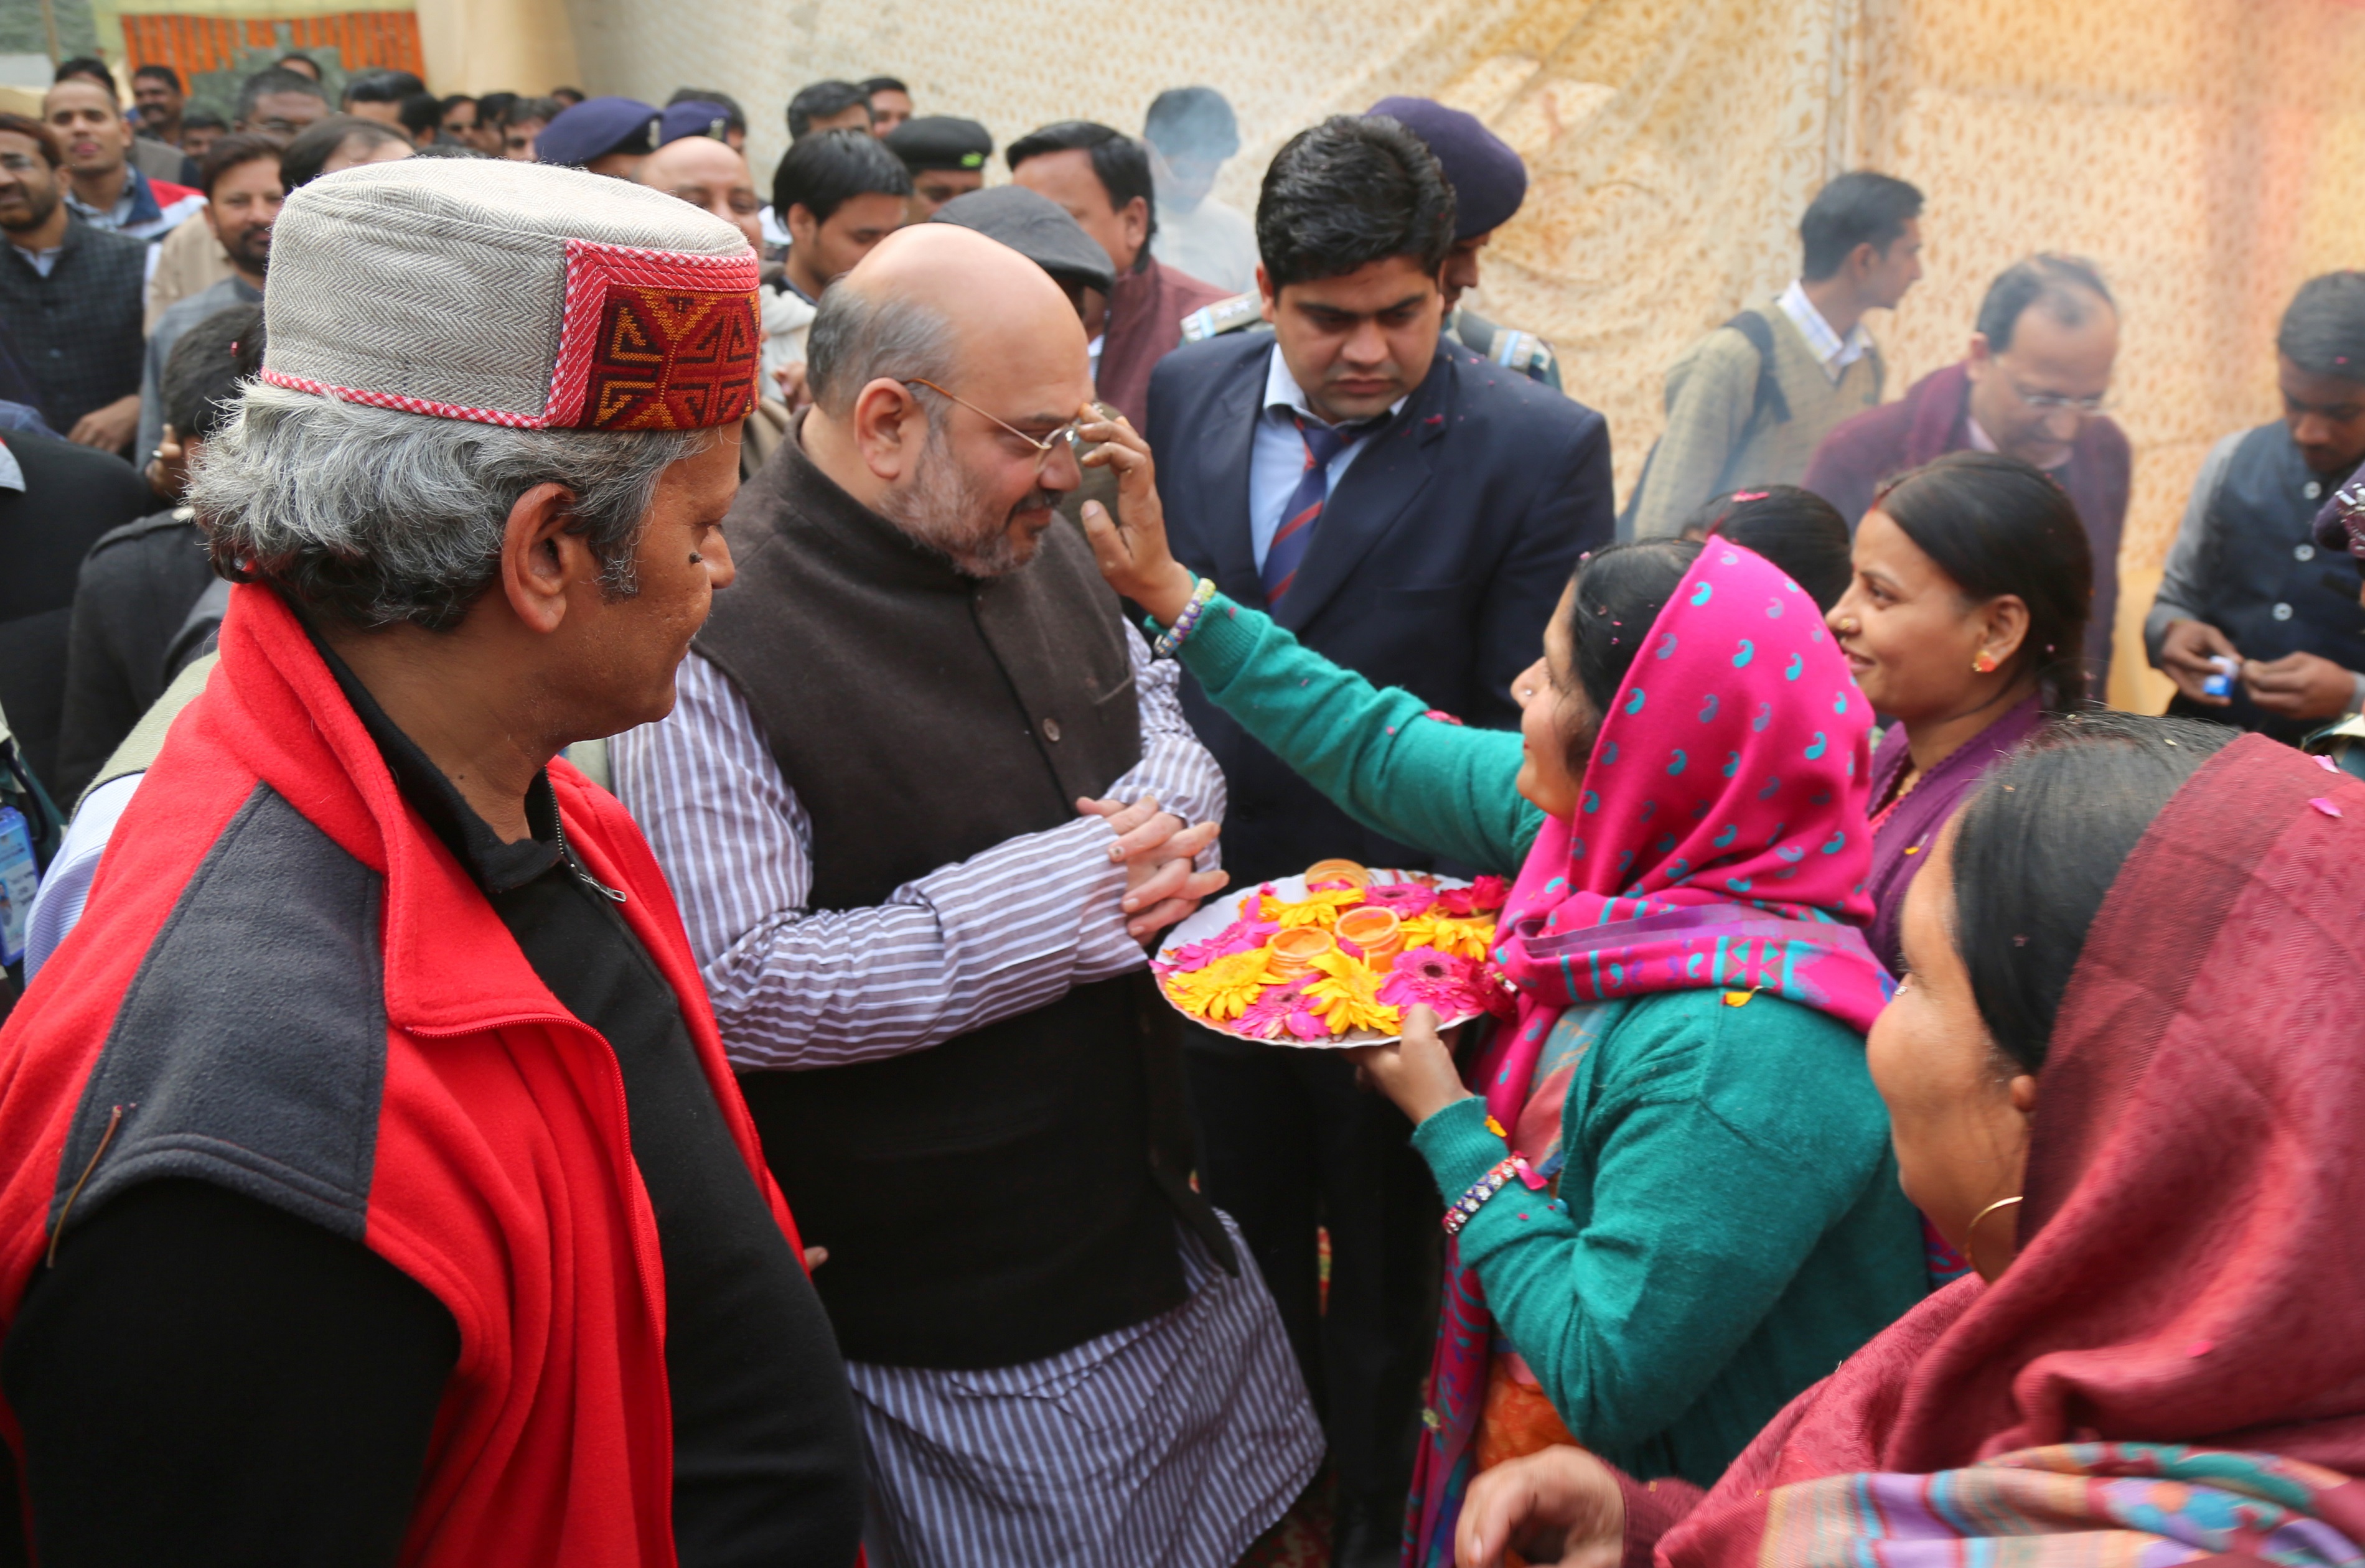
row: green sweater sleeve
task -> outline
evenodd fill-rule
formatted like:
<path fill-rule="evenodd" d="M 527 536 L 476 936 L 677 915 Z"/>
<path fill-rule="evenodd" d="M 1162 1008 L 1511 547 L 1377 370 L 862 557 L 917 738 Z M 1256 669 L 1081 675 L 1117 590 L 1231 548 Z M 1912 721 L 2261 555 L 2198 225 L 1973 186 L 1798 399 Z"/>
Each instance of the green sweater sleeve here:
<path fill-rule="evenodd" d="M 1305 646 L 1269 617 L 1217 594 L 1178 657 L 1215 702 L 1302 777 L 1368 828 L 1487 872 L 1515 875 L 1542 824 L 1542 812 L 1516 792 L 1523 744 L 1516 733 L 1477 729 L 1426 718 L 1423 700 L 1401 689 L 1382 689 Z"/>
<path fill-rule="evenodd" d="M 1689 1409 L 1765 1319 L 1827 1230 L 1850 1213 L 1882 1166 L 1888 1126 L 1865 1066 L 1860 1038 L 1823 1014 L 1761 993 L 1743 1008 L 1724 1008 L 1718 991 L 1644 997 L 1610 1025 L 1571 1084 L 1559 1202 L 1513 1182 L 1485 1203 L 1460 1233 L 1461 1258 L 1477 1270 L 1492 1312 L 1576 1438 L 1590 1448 L 1621 1450 L 1664 1431 Z M 1434 1114 L 1413 1135 L 1449 1204 L 1505 1156 L 1504 1142 L 1485 1130 L 1484 1101 L 1471 1097 Z"/>

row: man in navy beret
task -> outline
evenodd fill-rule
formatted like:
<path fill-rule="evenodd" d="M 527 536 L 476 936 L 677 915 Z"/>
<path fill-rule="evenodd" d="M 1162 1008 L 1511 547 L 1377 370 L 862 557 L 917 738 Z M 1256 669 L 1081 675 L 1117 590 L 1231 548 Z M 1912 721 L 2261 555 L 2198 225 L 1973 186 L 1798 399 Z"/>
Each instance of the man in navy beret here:
<path fill-rule="evenodd" d="M 644 102 L 618 96 L 590 98 L 564 110 L 549 121 L 534 141 L 534 160 L 544 164 L 581 167 L 589 173 L 633 180 L 641 160 L 656 150 L 663 116 L 658 109 Z"/>

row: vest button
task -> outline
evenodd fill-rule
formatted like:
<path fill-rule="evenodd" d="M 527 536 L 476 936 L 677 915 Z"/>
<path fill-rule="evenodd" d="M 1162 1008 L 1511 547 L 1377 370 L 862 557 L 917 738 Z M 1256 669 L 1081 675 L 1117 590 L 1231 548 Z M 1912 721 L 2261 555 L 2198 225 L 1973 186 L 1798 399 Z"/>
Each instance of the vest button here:
<path fill-rule="evenodd" d="M 2296 560 L 2303 563 L 2312 560 L 2315 553 L 2315 547 L 2310 543 L 2303 543 L 2295 546 L 2293 554 Z"/>
<path fill-rule="evenodd" d="M 2288 602 L 2278 602 L 2272 607 L 2271 613 L 2274 619 L 2280 622 L 2290 620 L 2293 614 L 2293 608 Z"/>
<path fill-rule="evenodd" d="M 1056 744 L 1061 739 L 1061 729 L 1056 719 L 1047 717 L 1042 720 L 1040 727 L 1042 734 L 1047 741 Z M 2287 607 L 2281 607 L 2281 613 L 2287 617 L 2289 611 Z"/>
<path fill-rule="evenodd" d="M 2306 498 L 2313 500 L 2318 498 L 2322 492 L 2322 486 L 2320 482 L 2313 479 L 2303 484 L 2303 492 Z"/>

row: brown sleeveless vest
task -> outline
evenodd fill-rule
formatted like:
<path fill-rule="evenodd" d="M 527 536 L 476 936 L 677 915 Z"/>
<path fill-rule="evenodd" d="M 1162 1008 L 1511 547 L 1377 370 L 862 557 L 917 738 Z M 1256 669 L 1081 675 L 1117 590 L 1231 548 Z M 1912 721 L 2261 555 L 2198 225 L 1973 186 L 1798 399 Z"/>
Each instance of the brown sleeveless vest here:
<path fill-rule="evenodd" d="M 1219 1225 L 1186 1182 L 1192 1159 L 1171 1013 L 1137 974 L 1078 987 L 1049 1005 L 902 1057 L 822 1070 L 742 1076 L 768 1159 L 807 1238 L 832 1254 L 814 1279 L 849 1359 L 946 1369 L 1014 1365 L 1047 1356 L 1174 1306 L 1183 1296 L 1174 1220 L 1178 1212 L 1230 1260 Z M 875 907 L 902 883 L 1015 837 L 1071 821 L 1077 796 L 1100 794 L 1139 759 L 1141 728 L 1119 607 L 1070 526 L 1055 523 L 1027 567 L 992 582 L 969 579 L 846 494 L 804 456 L 799 431 L 742 490 L 725 524 L 738 571 L 696 644 L 744 695 L 812 823 L 814 910 Z"/>

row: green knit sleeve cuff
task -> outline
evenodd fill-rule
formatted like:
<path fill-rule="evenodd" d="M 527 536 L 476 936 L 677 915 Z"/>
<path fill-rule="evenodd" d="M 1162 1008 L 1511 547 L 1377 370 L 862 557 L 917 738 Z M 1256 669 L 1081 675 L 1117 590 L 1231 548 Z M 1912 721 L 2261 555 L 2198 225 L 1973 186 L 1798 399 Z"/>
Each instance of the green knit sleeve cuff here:
<path fill-rule="evenodd" d="M 1272 624 L 1270 618 L 1217 592 L 1206 603 L 1193 634 L 1177 652 L 1176 657 L 1205 687 L 1219 688 L 1229 684 L 1252 659 L 1263 631 Z"/>
<path fill-rule="evenodd" d="M 1450 1204 L 1505 1159 L 1509 1151 L 1506 1141 L 1486 1128 L 1487 1114 L 1484 1098 L 1472 1094 L 1447 1105 L 1419 1124 L 1412 1133 L 1413 1145 L 1429 1163 L 1442 1200 Z"/>

